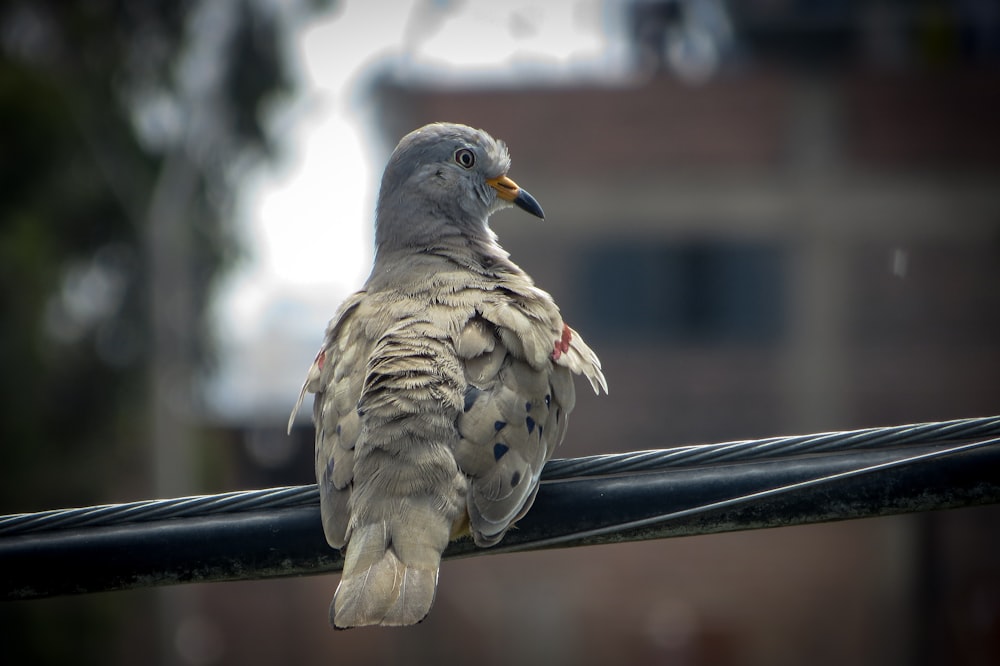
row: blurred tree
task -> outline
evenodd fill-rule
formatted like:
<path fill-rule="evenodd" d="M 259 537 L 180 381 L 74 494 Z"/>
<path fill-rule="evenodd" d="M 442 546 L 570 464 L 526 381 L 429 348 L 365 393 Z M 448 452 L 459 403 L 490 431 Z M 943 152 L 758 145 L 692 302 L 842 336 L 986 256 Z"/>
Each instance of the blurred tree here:
<path fill-rule="evenodd" d="M 266 114 L 292 88 L 282 49 L 285 19 L 310 14 L 310 3 L 95 0 L 71 3 L 58 0 L 8 0 L 0 8 L 0 396 L 0 512 L 7 513 L 129 499 L 150 494 L 149 430 L 169 429 L 172 417 L 162 405 L 190 401 L 194 371 L 212 358 L 205 314 L 213 280 L 236 252 L 228 221 L 238 175 L 273 152 Z M 3 611 L 4 639 L 0 659 L 6 663 L 109 662 L 96 625 L 114 603 L 95 599 L 44 615 L 41 605 Z M 165 384 L 158 383 L 157 373 L 171 375 Z"/>
<path fill-rule="evenodd" d="M 173 336 L 196 361 L 209 357 L 202 319 L 212 280 L 234 249 L 226 222 L 236 174 L 270 151 L 264 120 L 267 105 L 289 90 L 290 80 L 281 61 L 279 17 L 264 10 L 264 3 L 154 2 L 131 3 L 124 0 L 78 3 L 24 1 L 6 3 L 0 14 L 0 126 L 4 135 L 0 155 L 0 280 L 4 284 L 0 312 L 0 384 L 5 399 L 0 404 L 0 469 L 6 471 L 0 493 L 0 511 L 24 510 L 107 499 L 110 472 L 135 459 L 144 401 L 143 375 L 151 350 L 149 222 L 156 221 L 169 229 L 162 236 L 184 245 L 172 253 L 186 258 L 187 264 L 164 267 L 181 284 L 188 280 L 194 329 Z M 161 220 L 164 210 L 176 216 Z"/>

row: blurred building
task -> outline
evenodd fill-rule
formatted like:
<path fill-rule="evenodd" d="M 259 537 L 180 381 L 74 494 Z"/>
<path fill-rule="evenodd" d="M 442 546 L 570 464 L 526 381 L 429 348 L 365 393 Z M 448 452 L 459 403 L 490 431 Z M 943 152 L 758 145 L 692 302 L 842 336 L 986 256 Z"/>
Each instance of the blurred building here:
<path fill-rule="evenodd" d="M 563 456 L 790 433 L 992 414 L 1000 400 L 1000 131 L 1000 82 L 993 71 L 962 74 L 763 66 L 726 73 L 695 87 L 665 75 L 608 87 L 455 90 L 388 82 L 380 89 L 387 146 L 411 128 L 442 118 L 482 127 L 507 141 L 514 159 L 511 175 L 540 199 L 549 215 L 543 223 L 505 212 L 492 223 L 512 257 L 561 303 L 566 317 L 599 350 L 612 386 L 609 399 L 582 398 Z M 656 662 L 720 664 L 829 663 L 947 663 L 958 644 L 974 655 L 993 654 L 1000 639 L 1000 591 L 989 558 L 937 537 L 958 534 L 997 551 L 997 511 L 891 519 L 551 555 L 536 565 L 511 560 L 508 589 L 546 589 L 530 623 L 557 663 Z M 494 618 L 519 616 L 518 600 L 496 596 Z M 460 590 L 500 566 L 480 561 Z M 456 575 L 445 565 L 443 591 Z"/>

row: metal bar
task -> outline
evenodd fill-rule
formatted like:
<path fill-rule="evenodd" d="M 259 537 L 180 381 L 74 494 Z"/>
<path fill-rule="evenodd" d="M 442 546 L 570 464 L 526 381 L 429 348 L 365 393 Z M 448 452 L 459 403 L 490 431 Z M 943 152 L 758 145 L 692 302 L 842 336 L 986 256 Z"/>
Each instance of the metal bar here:
<path fill-rule="evenodd" d="M 996 503 L 1000 503 L 1000 445 L 991 440 L 956 447 L 924 446 L 739 463 L 607 477 L 584 478 L 542 483 L 533 510 L 493 549 L 478 549 L 468 540 L 455 541 L 444 554 L 450 558 L 553 547 L 566 547 L 802 524 Z M 342 556 L 325 544 L 317 505 L 219 515 L 40 532 L 0 538 L 0 589 L 7 600 L 195 582 L 258 579 L 339 571 Z"/>

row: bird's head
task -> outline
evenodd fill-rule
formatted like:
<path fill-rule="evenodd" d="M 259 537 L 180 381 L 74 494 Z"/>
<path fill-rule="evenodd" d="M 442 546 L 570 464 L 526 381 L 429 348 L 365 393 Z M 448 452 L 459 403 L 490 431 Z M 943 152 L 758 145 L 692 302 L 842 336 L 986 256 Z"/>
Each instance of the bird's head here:
<path fill-rule="evenodd" d="M 458 124 L 433 123 L 407 134 L 398 144 L 388 162 L 381 183 L 376 221 L 376 245 L 420 245 L 438 236 L 457 233 L 488 233 L 487 220 L 491 213 L 513 204 L 542 219 L 545 215 L 536 200 L 507 176 L 511 161 L 505 144 L 481 130 Z"/>

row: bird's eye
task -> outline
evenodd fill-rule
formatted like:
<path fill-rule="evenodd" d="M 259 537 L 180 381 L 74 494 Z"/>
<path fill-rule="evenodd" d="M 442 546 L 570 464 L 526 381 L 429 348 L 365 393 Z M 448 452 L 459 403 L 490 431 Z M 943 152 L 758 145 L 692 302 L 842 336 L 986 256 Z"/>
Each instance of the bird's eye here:
<path fill-rule="evenodd" d="M 457 163 L 464 168 L 468 169 L 474 166 L 475 162 L 475 155 L 472 150 L 463 147 L 455 152 L 454 158 Z"/>

